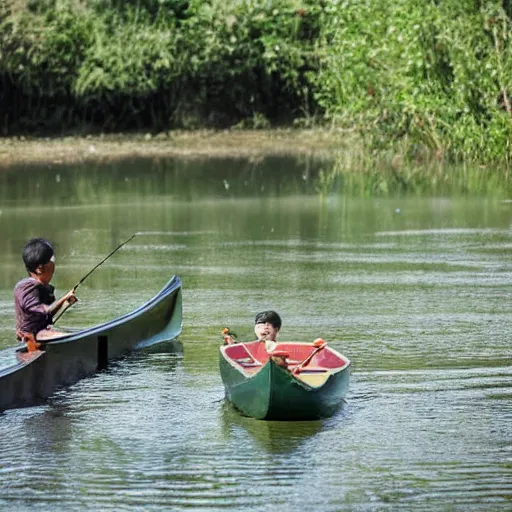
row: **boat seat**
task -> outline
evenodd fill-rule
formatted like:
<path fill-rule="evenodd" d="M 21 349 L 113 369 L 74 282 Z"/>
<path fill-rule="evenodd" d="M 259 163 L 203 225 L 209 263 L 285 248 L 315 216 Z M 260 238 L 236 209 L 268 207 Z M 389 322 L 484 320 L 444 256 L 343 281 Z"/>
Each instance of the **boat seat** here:
<path fill-rule="evenodd" d="M 297 379 L 302 381 L 312 387 L 319 387 L 323 385 L 328 379 L 332 373 L 328 370 L 324 370 L 318 369 L 319 370 L 309 372 L 305 371 L 295 376 Z"/>

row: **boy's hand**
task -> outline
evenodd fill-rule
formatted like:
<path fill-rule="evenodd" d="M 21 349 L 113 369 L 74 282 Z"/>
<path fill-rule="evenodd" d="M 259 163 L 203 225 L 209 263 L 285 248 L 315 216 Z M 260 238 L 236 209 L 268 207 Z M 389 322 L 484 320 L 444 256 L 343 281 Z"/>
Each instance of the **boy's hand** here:
<path fill-rule="evenodd" d="M 75 290 L 73 289 L 72 289 L 64 296 L 64 300 L 69 302 L 71 304 L 75 304 L 78 300 L 78 299 L 75 294 Z"/>

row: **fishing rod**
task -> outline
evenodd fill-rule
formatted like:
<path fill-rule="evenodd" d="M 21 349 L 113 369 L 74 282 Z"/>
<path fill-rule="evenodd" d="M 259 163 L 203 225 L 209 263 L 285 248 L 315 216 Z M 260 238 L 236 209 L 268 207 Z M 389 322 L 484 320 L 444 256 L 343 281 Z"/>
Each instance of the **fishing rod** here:
<path fill-rule="evenodd" d="M 131 241 L 137 234 L 137 233 L 133 234 L 133 235 L 118 246 L 107 256 L 95 266 L 83 277 L 80 280 L 71 290 L 76 291 L 77 287 L 84 282 L 86 278 L 90 276 L 94 271 L 106 261 L 114 254 L 125 245 Z"/>
<path fill-rule="evenodd" d="M 132 240 L 137 234 L 136 232 L 129 238 L 123 242 L 119 245 L 112 251 L 102 260 L 89 271 L 86 275 L 82 277 L 72 289 L 74 293 L 78 287 L 99 267 L 104 263 L 121 248 Z M 52 320 L 54 325 L 57 321 L 72 304 L 66 300 Z"/>

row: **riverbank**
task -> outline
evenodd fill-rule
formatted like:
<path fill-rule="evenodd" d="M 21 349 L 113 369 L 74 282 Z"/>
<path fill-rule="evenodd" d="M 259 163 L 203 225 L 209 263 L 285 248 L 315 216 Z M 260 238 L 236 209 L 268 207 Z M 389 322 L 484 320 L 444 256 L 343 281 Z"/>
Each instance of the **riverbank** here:
<path fill-rule="evenodd" d="M 354 136 L 333 130 L 301 130 L 284 129 L 278 130 L 170 131 L 155 135 L 147 134 L 119 134 L 77 137 L 45 138 L 31 138 L 17 137 L 0 139 L 0 167 L 9 167 L 22 164 L 52 164 L 75 163 L 91 161 L 110 161 L 118 159 L 147 157 L 152 158 L 178 157 L 183 158 L 215 158 L 238 157 L 243 158 L 276 155 L 314 155 L 320 157 L 332 157 L 348 147 L 354 147 Z"/>

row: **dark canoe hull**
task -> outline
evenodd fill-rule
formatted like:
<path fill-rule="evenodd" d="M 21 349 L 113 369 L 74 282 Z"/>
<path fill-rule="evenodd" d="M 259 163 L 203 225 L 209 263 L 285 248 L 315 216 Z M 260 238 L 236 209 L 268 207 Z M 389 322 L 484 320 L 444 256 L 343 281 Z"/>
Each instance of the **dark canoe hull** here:
<path fill-rule="evenodd" d="M 349 365 L 339 371 L 332 373 L 321 387 L 316 388 L 309 386 L 296 377 L 289 371 L 275 364 L 272 360 L 268 360 L 264 366 L 254 375 L 246 375 L 233 366 L 221 351 L 220 364 L 220 370 L 226 393 L 226 398 L 244 415 L 263 420 L 275 420 L 294 421 L 315 420 L 331 416 L 339 409 L 348 390 L 349 384 Z"/>
<path fill-rule="evenodd" d="M 83 378 L 107 367 L 109 360 L 115 359 L 131 351 L 141 349 L 165 341 L 174 339 L 180 334 L 182 327 L 182 311 L 181 280 L 175 275 L 157 295 L 135 311 L 106 323 L 75 333 L 64 336 L 46 343 L 42 349 L 29 353 L 18 352 L 14 349 L 7 349 L 0 352 L 4 356 L 10 356 L 9 352 L 15 353 L 15 363 L 5 368 L 0 369 L 0 411 L 12 408 L 34 405 L 48 397 L 59 387 L 72 384 Z"/>

